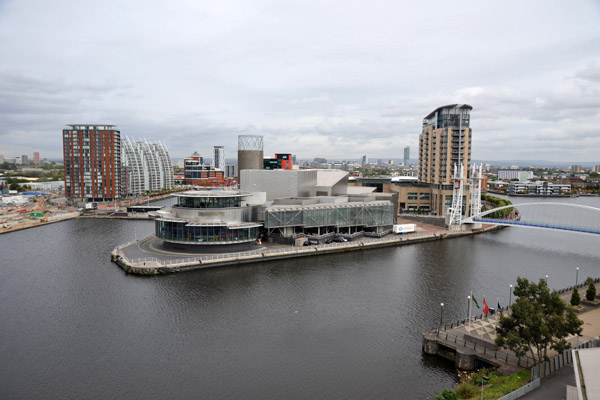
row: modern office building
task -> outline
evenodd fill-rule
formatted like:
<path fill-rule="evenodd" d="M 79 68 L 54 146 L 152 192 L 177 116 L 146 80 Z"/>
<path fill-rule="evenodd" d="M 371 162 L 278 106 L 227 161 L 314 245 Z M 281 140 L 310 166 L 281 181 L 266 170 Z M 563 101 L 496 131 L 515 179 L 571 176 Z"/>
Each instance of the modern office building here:
<path fill-rule="evenodd" d="M 524 181 L 528 180 L 533 179 L 533 171 L 524 171 L 517 169 L 498 169 L 498 179 L 503 180 L 511 180 L 516 179 L 520 181 Z"/>
<path fill-rule="evenodd" d="M 39 165 L 40 163 L 40 154 L 39 152 L 35 152 L 33 153 L 34 165 Z"/>
<path fill-rule="evenodd" d="M 93 125 L 75 124 L 63 129 L 63 145 L 65 184 L 65 196 L 71 199 L 80 199 L 88 201 L 109 201 L 122 197 L 121 166 L 121 142 L 120 131 L 115 129 L 115 125 Z"/>
<path fill-rule="evenodd" d="M 527 182 L 522 182 L 513 181 L 509 183 L 508 194 L 523 194 L 549 196 L 570 194 L 571 190 L 571 185 L 567 184 L 555 184 L 547 181 Z"/>
<path fill-rule="evenodd" d="M 28 156 L 26 155 L 22 155 L 21 158 L 21 164 L 24 165 L 28 165 L 29 163 Z"/>
<path fill-rule="evenodd" d="M 225 169 L 223 170 L 214 169 L 210 164 L 205 164 L 203 157 L 196 152 L 190 156 L 184 159 L 184 170 L 185 184 L 194 186 L 209 187 L 229 187 L 234 186 L 238 183 L 235 177 L 225 177 Z"/>
<path fill-rule="evenodd" d="M 214 146 L 214 155 L 213 159 L 214 169 L 218 170 L 225 171 L 225 157 L 224 146 Z"/>
<path fill-rule="evenodd" d="M 163 189 L 168 189 L 174 187 L 174 175 L 173 166 L 166 146 L 160 142 L 156 143 L 150 143 L 146 140 L 140 141 L 135 141 L 129 138 L 122 138 L 122 147 L 123 189 L 124 195 L 133 196 L 140 195 L 148 191 L 157 191 Z"/>
<path fill-rule="evenodd" d="M 410 148 L 411 147 L 407 146 L 404 149 L 404 167 L 409 167 L 410 153 Z"/>
<path fill-rule="evenodd" d="M 292 170 L 293 165 L 292 162 L 292 158 L 291 154 L 283 154 L 277 153 L 274 158 L 267 158 L 263 159 L 263 169 L 268 170 L 277 169 Z"/>
<path fill-rule="evenodd" d="M 225 167 L 225 177 L 228 178 L 236 178 L 238 175 L 237 168 L 237 164 L 226 164 Z"/>

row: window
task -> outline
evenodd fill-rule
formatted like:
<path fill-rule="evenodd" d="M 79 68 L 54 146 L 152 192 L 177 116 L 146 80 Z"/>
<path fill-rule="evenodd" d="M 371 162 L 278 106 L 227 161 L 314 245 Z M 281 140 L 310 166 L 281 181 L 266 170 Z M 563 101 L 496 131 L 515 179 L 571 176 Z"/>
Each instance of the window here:
<path fill-rule="evenodd" d="M 418 198 L 418 193 L 414 192 L 409 192 L 408 195 L 408 199 L 411 200 L 417 200 Z"/>

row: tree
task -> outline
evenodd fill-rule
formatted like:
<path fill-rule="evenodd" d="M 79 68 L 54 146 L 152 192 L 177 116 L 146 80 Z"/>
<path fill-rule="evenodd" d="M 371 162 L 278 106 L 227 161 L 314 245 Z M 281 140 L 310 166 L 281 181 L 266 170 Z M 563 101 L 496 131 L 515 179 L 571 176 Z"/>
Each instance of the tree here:
<path fill-rule="evenodd" d="M 548 360 L 547 352 L 549 347 L 560 354 L 570 347 L 570 343 L 566 342 L 566 337 L 577 333 L 581 333 L 583 322 L 579 320 L 574 311 L 567 306 L 556 291 L 550 291 L 544 279 L 540 279 L 539 283 L 530 282 L 524 278 L 518 277 L 514 293 L 518 297 L 511 307 L 511 312 L 507 314 L 500 313 L 498 324 L 496 328 L 497 335 L 495 342 L 497 346 L 508 348 L 520 357 L 530 354 L 534 361 Z"/>
<path fill-rule="evenodd" d="M 588 284 L 588 288 L 586 292 L 586 300 L 591 301 L 595 300 L 596 294 L 596 290 L 595 285 L 592 278 L 588 277 L 586 281 Z"/>
<path fill-rule="evenodd" d="M 574 288 L 570 301 L 570 304 L 573 306 L 578 306 L 580 303 L 580 296 L 577 288 Z"/>

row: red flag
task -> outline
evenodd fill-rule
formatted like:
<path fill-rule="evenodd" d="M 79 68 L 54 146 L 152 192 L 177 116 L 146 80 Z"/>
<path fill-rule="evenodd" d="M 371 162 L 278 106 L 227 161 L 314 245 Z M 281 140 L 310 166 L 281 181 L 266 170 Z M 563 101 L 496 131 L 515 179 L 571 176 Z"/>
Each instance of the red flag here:
<path fill-rule="evenodd" d="M 483 311 L 483 313 L 486 314 L 490 311 L 490 309 L 486 301 L 484 296 L 483 301 L 484 306 Z"/>

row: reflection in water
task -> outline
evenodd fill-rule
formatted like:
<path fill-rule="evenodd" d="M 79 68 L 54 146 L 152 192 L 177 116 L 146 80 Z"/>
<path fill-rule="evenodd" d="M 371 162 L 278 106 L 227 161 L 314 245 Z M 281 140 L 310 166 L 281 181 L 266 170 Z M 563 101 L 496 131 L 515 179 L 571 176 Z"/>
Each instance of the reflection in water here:
<path fill-rule="evenodd" d="M 7 368 L 0 369 L 0 393 L 3 398 L 112 398 L 125 396 L 135 398 L 383 398 L 423 398 L 451 385 L 456 379 L 452 363 L 421 354 L 421 333 L 438 325 L 443 301 L 445 322 L 466 317 L 466 297 L 471 290 L 478 299 L 485 295 L 491 306 L 498 299 L 503 306 L 508 300 L 508 286 L 520 275 L 535 280 L 548 273 L 551 287 L 572 285 L 576 266 L 580 267 L 580 276 L 600 276 L 597 237 L 557 232 L 512 228 L 484 235 L 377 250 L 205 270 L 158 277 L 127 276 L 109 260 L 109 251 L 119 243 L 152 233 L 152 221 L 74 220 L 0 236 L 3 261 L 3 278 L 0 282 L 0 348 Z"/>

